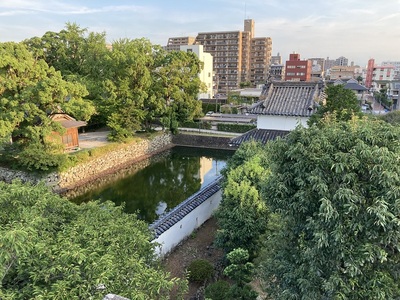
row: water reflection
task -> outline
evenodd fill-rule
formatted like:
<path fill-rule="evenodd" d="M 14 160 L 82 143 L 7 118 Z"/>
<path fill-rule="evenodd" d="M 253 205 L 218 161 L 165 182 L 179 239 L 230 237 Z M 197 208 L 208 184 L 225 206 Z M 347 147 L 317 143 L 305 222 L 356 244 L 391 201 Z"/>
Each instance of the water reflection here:
<path fill-rule="evenodd" d="M 175 147 L 166 153 L 153 161 L 147 166 L 140 170 L 136 170 L 131 174 L 126 172 L 123 177 L 99 187 L 97 187 L 84 194 L 71 200 L 77 203 L 85 202 L 94 199 L 107 200 L 111 200 L 118 205 L 125 204 L 125 211 L 129 213 L 138 213 L 139 217 L 150 223 L 157 219 L 158 216 L 168 211 L 196 192 L 203 186 L 208 184 L 218 176 L 220 171 L 225 165 L 227 160 L 233 153 L 232 151 L 179 147 Z"/>

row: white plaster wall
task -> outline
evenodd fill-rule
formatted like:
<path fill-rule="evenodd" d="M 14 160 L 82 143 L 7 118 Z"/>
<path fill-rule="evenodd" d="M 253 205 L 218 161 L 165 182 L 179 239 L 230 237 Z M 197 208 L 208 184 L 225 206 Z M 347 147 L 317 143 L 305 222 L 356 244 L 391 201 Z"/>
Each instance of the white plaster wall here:
<path fill-rule="evenodd" d="M 259 115 L 257 119 L 257 128 L 260 129 L 281 130 L 285 130 L 290 131 L 295 129 L 298 125 L 303 125 L 301 126 L 308 128 L 307 124 L 308 118 L 306 117 L 281 116 L 262 115 Z"/>
<path fill-rule="evenodd" d="M 217 209 L 221 201 L 222 195 L 222 189 L 214 194 L 205 201 L 200 205 L 188 214 L 181 220 L 159 236 L 157 239 L 153 240 L 153 242 L 159 243 L 161 246 L 156 248 L 156 253 L 159 257 L 163 257 L 170 252 L 182 241 L 186 238 L 196 229 L 200 226 L 211 217 L 213 212 Z"/>

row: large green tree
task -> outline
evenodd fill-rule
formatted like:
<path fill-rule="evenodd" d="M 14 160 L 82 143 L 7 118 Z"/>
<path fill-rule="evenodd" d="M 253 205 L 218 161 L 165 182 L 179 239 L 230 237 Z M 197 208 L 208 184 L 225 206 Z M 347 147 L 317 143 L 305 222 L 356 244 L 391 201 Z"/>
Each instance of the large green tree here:
<path fill-rule="evenodd" d="M 394 299 L 400 298 L 399 280 L 400 241 L 400 129 L 383 122 L 363 119 L 353 119 L 348 122 L 331 122 L 321 127 L 313 126 L 309 129 L 299 128 L 289 134 L 286 139 L 273 142 L 269 147 L 271 174 L 267 182 L 265 193 L 267 203 L 273 212 L 280 216 L 274 230 L 266 239 L 266 250 L 262 259 L 262 275 L 265 281 L 269 283 L 271 295 L 276 299 Z"/>
<path fill-rule="evenodd" d="M 0 140 L 12 140 L 11 149 L 6 153 L 11 154 L 16 153 L 19 162 L 29 168 L 44 169 L 57 164 L 57 155 L 62 153 L 61 140 L 48 138 L 54 132 L 63 133 L 63 129 L 59 124 L 52 121 L 49 115 L 63 111 L 82 120 L 88 120 L 94 112 L 94 106 L 82 99 L 88 93 L 83 85 L 63 80 L 61 74 L 52 67 L 48 66 L 44 60 L 35 58 L 22 43 L 0 43 Z"/>
<path fill-rule="evenodd" d="M 345 121 L 349 120 L 354 116 L 362 116 L 361 110 L 360 103 L 355 94 L 352 90 L 347 89 L 346 90 L 342 84 L 335 85 L 331 84 L 332 85 L 328 85 L 325 91 L 326 95 L 325 103 L 321 103 L 316 112 L 311 116 L 309 120 L 309 124 L 313 124 L 317 123 L 322 119 L 328 117 L 332 117 L 339 121 Z"/>
<path fill-rule="evenodd" d="M 216 235 L 216 244 L 223 249 L 227 253 L 237 248 L 242 248 L 248 250 L 252 258 L 254 258 L 259 247 L 259 241 L 260 237 L 265 231 L 268 218 L 268 212 L 267 207 L 261 195 L 261 188 L 260 184 L 268 177 L 269 170 L 266 164 L 265 156 L 261 145 L 253 141 L 244 144 L 239 148 L 229 162 L 225 172 L 225 180 L 223 184 L 223 192 L 221 204 L 215 214 L 219 228 Z"/>
<path fill-rule="evenodd" d="M 202 63 L 196 55 L 192 52 L 177 51 L 167 52 L 160 51 L 157 56 L 153 72 L 153 80 L 152 93 L 160 106 L 164 108 L 163 122 L 165 126 L 172 129 L 180 122 L 192 121 L 194 117 L 199 117 L 202 113 L 201 106 L 201 102 L 197 100 L 198 94 L 202 87 L 201 81 L 198 75 L 203 67 Z"/>
<path fill-rule="evenodd" d="M 152 235 L 146 223 L 137 219 L 135 215 L 124 214 L 121 207 L 116 207 L 110 202 L 101 203 L 91 202 L 79 206 L 50 192 L 44 185 L 34 186 L 18 183 L 8 184 L 0 183 L 0 299 L 101 299 L 108 293 L 113 293 L 133 299 L 169 299 L 169 292 L 179 282 L 160 268 L 154 253 L 155 246 L 151 241 Z"/>

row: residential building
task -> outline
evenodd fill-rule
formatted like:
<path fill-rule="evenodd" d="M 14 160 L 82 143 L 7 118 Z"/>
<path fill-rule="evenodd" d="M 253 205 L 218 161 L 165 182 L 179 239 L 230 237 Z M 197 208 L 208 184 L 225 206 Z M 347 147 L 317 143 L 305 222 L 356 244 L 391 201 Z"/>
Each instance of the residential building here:
<path fill-rule="evenodd" d="M 400 79 L 400 61 L 385 61 L 383 62 L 382 62 L 381 66 L 393 66 L 394 68 L 394 78 L 396 79 Z"/>
<path fill-rule="evenodd" d="M 348 66 L 348 59 L 345 57 L 343 56 L 341 56 L 335 60 L 335 66 Z"/>
<path fill-rule="evenodd" d="M 325 60 L 324 65 L 324 72 L 326 76 L 327 74 L 329 69 L 334 66 L 336 61 L 332 59 L 328 59 L 330 58 L 328 56 Z"/>
<path fill-rule="evenodd" d="M 378 91 L 383 88 L 389 88 L 390 83 L 395 80 L 395 67 L 392 65 L 384 65 L 378 66 L 374 64 L 374 59 L 369 59 L 366 76 L 366 87 L 373 91 Z"/>
<path fill-rule="evenodd" d="M 198 99 L 210 99 L 214 97 L 213 76 L 213 59 L 210 53 L 205 53 L 202 45 L 181 45 L 180 48 L 181 51 L 192 52 L 196 54 L 201 62 L 203 62 L 203 68 L 199 75 L 200 79 L 205 86 L 206 90 L 199 93 Z"/>
<path fill-rule="evenodd" d="M 310 81 L 311 77 L 311 61 L 307 60 L 301 60 L 300 58 L 300 54 L 294 53 L 293 53 L 289 55 L 289 60 L 286 61 L 285 74 L 285 80 L 288 81 Z"/>
<path fill-rule="evenodd" d="M 324 71 L 325 59 L 323 58 L 308 58 L 309 61 L 311 61 L 311 79 L 312 81 L 316 81 L 320 80 L 324 78 Z"/>
<path fill-rule="evenodd" d="M 250 61 L 250 81 L 252 86 L 256 86 L 260 84 L 264 84 L 268 78 L 272 48 L 272 39 L 269 37 L 263 37 L 259 38 L 251 38 Z"/>
<path fill-rule="evenodd" d="M 366 75 L 365 81 L 365 85 L 369 90 L 372 86 L 372 82 L 374 69 L 375 63 L 374 58 L 373 60 L 372 58 L 368 60 Z"/>
<path fill-rule="evenodd" d="M 271 64 L 269 73 L 271 80 L 283 80 L 285 76 L 285 66 L 282 64 Z"/>
<path fill-rule="evenodd" d="M 165 50 L 170 51 L 178 51 L 180 50 L 180 46 L 185 45 L 193 45 L 195 42 L 195 37 L 191 37 L 190 36 L 186 37 L 172 37 L 168 39 L 167 47 L 166 45 L 164 48 Z"/>
<path fill-rule="evenodd" d="M 339 85 L 339 84 L 343 85 L 344 89 L 348 89 L 353 91 L 360 102 L 360 104 L 364 104 L 365 102 L 368 90 L 365 86 L 359 84 L 357 80 L 352 78 L 346 81 L 339 79 L 335 80 L 333 84 L 335 85 Z"/>
<path fill-rule="evenodd" d="M 330 80 L 334 80 L 338 79 L 347 80 L 355 77 L 355 72 L 356 66 L 334 66 L 330 69 L 329 76 Z"/>
<path fill-rule="evenodd" d="M 390 99 L 391 99 L 393 104 L 392 105 L 392 109 L 396 110 L 400 109 L 399 104 L 400 86 L 400 81 L 396 81 L 389 83 L 389 84 L 387 93 L 389 98 Z"/>
<path fill-rule="evenodd" d="M 282 65 L 282 58 L 279 52 L 278 52 L 276 56 L 271 56 L 271 65 Z"/>
<path fill-rule="evenodd" d="M 254 20 L 248 19 L 244 21 L 244 30 L 213 32 L 200 32 L 196 38 L 196 44 L 200 44 L 204 46 L 204 51 L 209 53 L 213 56 L 214 64 L 215 83 L 219 94 L 226 94 L 230 91 L 238 88 L 241 82 L 246 82 L 250 81 L 252 85 L 256 85 L 267 78 L 271 56 L 272 48 L 272 42 L 270 38 L 254 38 Z"/>

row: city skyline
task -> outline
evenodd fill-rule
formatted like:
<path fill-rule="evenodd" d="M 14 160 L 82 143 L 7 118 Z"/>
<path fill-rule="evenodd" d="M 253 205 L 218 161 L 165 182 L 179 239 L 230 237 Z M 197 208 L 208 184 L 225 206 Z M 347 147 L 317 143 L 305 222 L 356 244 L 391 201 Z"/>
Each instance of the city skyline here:
<path fill-rule="evenodd" d="M 400 0 L 386 0 L 385 4 L 372 0 L 345 0 L 329 1 L 307 0 L 249 0 L 245 1 L 229 0 L 206 0 L 199 2 L 173 0 L 169 1 L 151 0 L 130 1 L 126 0 L 105 1 L 71 0 L 56 1 L 0 0 L 0 42 L 13 41 L 17 42 L 36 36 L 41 36 L 48 31 L 58 32 L 65 28 L 67 22 L 78 24 L 82 28 L 87 28 L 89 32 L 105 32 L 109 43 L 122 38 L 134 39 L 143 37 L 148 39 L 154 44 L 166 45 L 169 37 L 188 36 L 195 36 L 200 32 L 230 31 L 243 30 L 243 19 L 251 19 L 255 20 L 255 37 L 272 37 L 273 56 L 280 52 L 283 62 L 289 59 L 289 54 L 294 52 L 299 53 L 302 59 L 317 57 L 334 59 L 344 56 L 356 64 L 364 67 L 370 58 L 374 58 L 377 65 L 384 61 L 400 61 L 400 55 L 398 51 L 398 41 L 400 34 L 400 23 L 395 21 L 400 17 Z"/>

